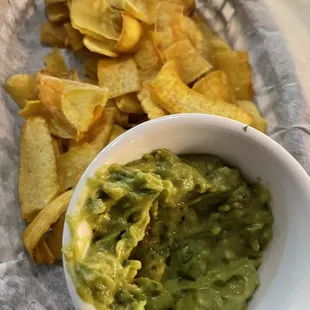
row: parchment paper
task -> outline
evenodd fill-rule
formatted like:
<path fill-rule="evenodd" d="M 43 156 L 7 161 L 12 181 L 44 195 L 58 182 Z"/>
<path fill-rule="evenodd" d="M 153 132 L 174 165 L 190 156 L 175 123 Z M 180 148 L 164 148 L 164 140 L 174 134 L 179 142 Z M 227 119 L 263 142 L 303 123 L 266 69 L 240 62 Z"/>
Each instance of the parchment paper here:
<path fill-rule="evenodd" d="M 301 163 L 308 173 L 310 173 L 309 153 L 310 149 L 310 109 L 306 102 L 292 58 L 280 33 L 264 4 L 264 0 L 212 1 L 198 0 L 197 5 L 198 9 L 220 34 L 227 37 L 233 47 L 250 50 L 250 57 L 254 70 L 254 86 L 258 105 L 268 122 L 268 134 L 283 146 Z M 1 236 L 0 247 L 0 310 L 74 309 L 66 287 L 61 263 L 51 266 L 37 266 L 24 251 L 20 237 L 25 226 L 20 217 L 20 209 L 17 197 L 17 181 L 19 150 L 19 137 L 22 120 L 17 114 L 18 108 L 1 85 L 0 94 L 0 229 Z M 32 73 L 43 67 L 43 58 L 51 49 L 40 44 L 40 24 L 45 20 L 43 0 L 30 1 L 24 0 L 0 0 L 0 85 L 10 76 L 17 73 Z M 78 67 L 70 52 L 65 52 L 70 67 Z"/>

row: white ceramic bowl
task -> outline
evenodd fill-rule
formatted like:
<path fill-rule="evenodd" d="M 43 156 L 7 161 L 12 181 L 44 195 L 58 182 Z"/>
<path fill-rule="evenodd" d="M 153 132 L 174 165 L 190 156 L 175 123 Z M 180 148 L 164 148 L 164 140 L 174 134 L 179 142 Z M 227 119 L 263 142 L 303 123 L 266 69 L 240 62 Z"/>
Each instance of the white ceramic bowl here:
<path fill-rule="evenodd" d="M 145 153 L 161 148 L 166 148 L 178 154 L 187 153 L 211 153 L 217 155 L 240 169 L 248 180 L 253 181 L 259 177 L 266 186 L 270 189 L 273 200 L 272 208 L 275 220 L 273 228 L 274 232 L 274 237 L 265 254 L 263 263 L 259 270 L 261 284 L 248 309 L 253 310 L 305 310 L 310 308 L 310 178 L 294 158 L 284 149 L 270 138 L 254 129 L 249 127 L 245 130 L 244 125 L 238 122 L 216 116 L 197 114 L 182 114 L 169 116 L 147 122 L 132 129 L 117 139 L 104 149 L 90 165 L 78 183 L 68 209 L 68 213 L 74 211 L 79 196 L 86 185 L 87 179 L 93 176 L 97 169 L 105 164 L 118 163 L 122 164 L 141 157 Z M 65 268 L 67 284 L 74 303 L 78 310 L 88 308 L 77 295 L 71 280 Z M 70 233 L 67 225 L 65 225 L 63 241 L 66 245 L 70 240 Z"/>

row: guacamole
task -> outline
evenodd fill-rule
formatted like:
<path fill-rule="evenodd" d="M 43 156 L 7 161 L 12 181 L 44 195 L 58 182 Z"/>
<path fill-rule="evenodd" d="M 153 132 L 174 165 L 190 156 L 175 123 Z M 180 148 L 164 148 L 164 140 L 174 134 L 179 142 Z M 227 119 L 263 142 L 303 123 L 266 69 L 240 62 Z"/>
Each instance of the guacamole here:
<path fill-rule="evenodd" d="M 64 247 L 68 270 L 81 298 L 98 309 L 130 309 L 223 310 L 245 310 L 259 284 L 258 269 L 262 261 L 263 253 L 272 237 L 272 229 L 273 217 L 270 209 L 271 193 L 259 182 L 247 183 L 238 170 L 225 164 L 220 158 L 212 155 L 190 155 L 178 156 L 167 150 L 158 150 L 154 153 L 144 155 L 141 159 L 122 165 L 114 164 L 97 172 L 95 177 L 89 180 L 88 188 L 77 211 L 68 218 L 72 236 L 72 242 Z"/>

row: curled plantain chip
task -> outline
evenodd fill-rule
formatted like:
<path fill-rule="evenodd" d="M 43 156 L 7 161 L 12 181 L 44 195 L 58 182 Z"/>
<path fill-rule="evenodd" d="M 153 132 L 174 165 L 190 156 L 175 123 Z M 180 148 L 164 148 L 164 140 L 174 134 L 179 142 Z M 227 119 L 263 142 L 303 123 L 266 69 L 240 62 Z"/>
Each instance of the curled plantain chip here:
<path fill-rule="evenodd" d="M 143 33 L 143 29 L 139 21 L 136 19 L 125 13 L 122 14 L 123 22 L 123 27 L 121 35 L 116 46 L 116 50 L 122 52 L 128 52 L 132 50 L 137 44 L 141 38 Z"/>
<path fill-rule="evenodd" d="M 116 98 L 115 101 L 118 108 L 121 112 L 128 113 L 138 113 L 136 114 L 144 113 L 143 109 L 141 107 L 140 101 L 138 100 L 137 95 L 136 93 L 132 93 L 121 97 Z"/>
<path fill-rule="evenodd" d="M 44 58 L 44 62 L 46 66 L 47 71 L 52 74 L 55 73 L 61 73 L 69 71 L 64 58 L 64 57 L 57 48 L 54 48 L 53 51 Z"/>
<path fill-rule="evenodd" d="M 100 39 L 104 38 L 117 41 L 121 35 L 122 27 L 122 13 L 118 10 L 111 8 L 107 0 L 73 0 L 70 5 L 70 14 L 72 26 L 83 34 L 92 37 L 96 39 Z"/>
<path fill-rule="evenodd" d="M 207 72 L 212 69 L 212 65 L 200 55 L 198 51 L 194 47 L 189 40 L 182 40 L 184 41 L 179 41 L 170 46 L 164 53 L 165 57 L 168 61 L 170 60 L 174 60 L 178 67 L 179 74 L 182 81 L 186 84 L 188 84 L 194 81 Z"/>
<path fill-rule="evenodd" d="M 137 67 L 135 62 L 131 59 L 112 64 L 107 66 L 105 60 L 100 60 L 98 64 L 98 78 L 100 87 L 107 87 L 109 90 L 109 98 L 113 98 L 122 96 L 126 94 L 138 91 L 141 87 L 141 84 Z"/>
<path fill-rule="evenodd" d="M 139 20 L 140 20 L 148 24 L 153 24 L 155 19 L 156 9 L 158 2 L 158 0 L 124 0 L 124 8 L 125 12 Z"/>
<path fill-rule="evenodd" d="M 166 2 L 161 2 L 158 6 L 156 19 L 155 24 L 155 30 L 153 33 L 153 41 L 156 48 L 163 61 L 165 59 L 164 55 L 164 51 L 175 42 L 186 39 L 185 35 L 182 30 L 183 10 L 183 6 L 178 5 Z"/>
<path fill-rule="evenodd" d="M 109 143 L 116 139 L 118 137 L 125 132 L 126 132 L 126 130 L 120 126 L 115 124 L 114 124 L 112 128 L 111 134 L 110 136 Z"/>
<path fill-rule="evenodd" d="M 43 24 L 42 23 L 40 37 L 42 42 L 54 47 L 67 47 L 68 45 L 68 36 L 66 31 L 63 25 L 59 25 L 48 22 Z"/>
<path fill-rule="evenodd" d="M 112 57 L 117 57 L 118 55 L 116 51 L 116 49 L 117 41 L 115 41 L 103 38 L 101 40 L 95 39 L 89 36 L 85 36 L 87 37 L 84 37 L 83 42 L 87 49 L 88 49 L 93 52 L 107 56 Z"/>
<path fill-rule="evenodd" d="M 171 114 L 184 113 L 202 113 L 218 115 L 236 120 L 249 125 L 252 121 L 252 116 L 240 107 L 231 103 L 220 101 L 213 101 L 209 100 L 201 94 L 187 87 L 187 85 L 182 82 L 179 75 L 175 61 L 168 61 L 163 67 L 158 75 L 151 84 L 151 93 L 155 100 L 166 110 Z"/>
<path fill-rule="evenodd" d="M 29 225 L 25 230 L 22 235 L 23 243 L 28 252 L 35 261 L 39 263 L 52 263 L 55 261 L 51 257 L 51 252 L 47 253 L 48 259 L 44 258 L 47 249 L 47 245 L 44 239 L 42 239 L 45 233 L 50 229 L 51 225 L 55 223 L 66 211 L 70 200 L 72 195 L 72 191 L 71 190 L 62 194 L 58 197 L 51 201 L 35 218 Z"/>
<path fill-rule="evenodd" d="M 106 89 L 93 86 L 93 88 L 83 89 L 74 89 L 68 90 L 63 92 L 62 97 L 62 110 L 65 117 L 76 130 L 77 134 L 77 140 L 81 139 L 83 136 L 96 121 L 96 118 L 100 117 L 108 99 L 108 90 Z"/>
<path fill-rule="evenodd" d="M 198 92 L 204 95 L 207 99 L 212 100 L 221 100 L 230 102 L 234 101 L 232 89 L 227 74 L 223 71 L 214 71 L 202 78 L 194 84 L 193 89 Z"/>
<path fill-rule="evenodd" d="M 38 99 L 38 96 L 36 84 L 36 77 L 32 75 L 24 74 L 18 74 L 11 77 L 6 81 L 5 86 L 6 89 L 14 100 L 21 108 L 25 107 L 27 100 L 34 100 Z"/>
<path fill-rule="evenodd" d="M 55 155 L 52 140 L 46 121 L 41 117 L 38 116 L 30 118 L 26 121 L 22 130 L 21 138 L 20 153 L 19 183 L 18 186 L 19 198 L 21 206 L 21 213 L 23 218 L 30 222 L 37 214 L 41 210 L 57 196 L 60 190 Z"/>
<path fill-rule="evenodd" d="M 64 191 L 75 186 L 86 168 L 95 157 L 97 153 L 91 145 L 87 143 L 82 144 L 84 145 L 80 145 L 73 148 L 66 153 L 61 155 L 57 159 L 57 163 L 60 185 L 61 191 Z"/>
<path fill-rule="evenodd" d="M 156 102 L 155 101 L 151 96 L 150 92 L 146 86 L 143 86 L 141 90 L 138 93 L 138 99 L 140 100 L 142 109 L 147 115 L 149 119 L 152 119 L 160 117 L 167 115 L 166 111 L 163 109 L 161 105 Z"/>

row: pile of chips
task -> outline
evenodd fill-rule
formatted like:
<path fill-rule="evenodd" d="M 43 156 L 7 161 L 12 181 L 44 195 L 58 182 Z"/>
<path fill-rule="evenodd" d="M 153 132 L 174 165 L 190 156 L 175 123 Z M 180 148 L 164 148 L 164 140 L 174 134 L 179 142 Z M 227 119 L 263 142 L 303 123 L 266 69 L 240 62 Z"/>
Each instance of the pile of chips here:
<path fill-rule="evenodd" d="M 127 130 L 145 121 L 170 114 L 183 113 L 203 113 L 224 116 L 254 127 L 264 133 L 266 124 L 253 101 L 252 76 L 247 52 L 232 50 L 221 38 L 217 37 L 195 11 L 195 0 L 46 0 L 48 22 L 41 26 L 41 41 L 54 47 L 54 51 L 45 57 L 45 67 L 34 75 L 24 74 L 15 75 L 6 81 L 6 88 L 21 109 L 18 114 L 26 120 L 21 135 L 19 194 L 22 216 L 29 224 L 23 235 L 24 246 L 37 263 L 52 263 L 61 258 L 61 239 L 64 216 L 72 191 L 83 172 L 95 156 L 110 142 Z M 85 61 L 84 76 L 79 76 L 76 69 L 69 69 L 59 48 L 72 48 L 76 55 Z"/>

